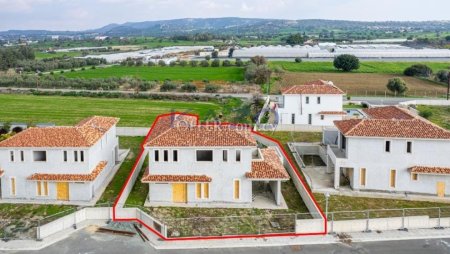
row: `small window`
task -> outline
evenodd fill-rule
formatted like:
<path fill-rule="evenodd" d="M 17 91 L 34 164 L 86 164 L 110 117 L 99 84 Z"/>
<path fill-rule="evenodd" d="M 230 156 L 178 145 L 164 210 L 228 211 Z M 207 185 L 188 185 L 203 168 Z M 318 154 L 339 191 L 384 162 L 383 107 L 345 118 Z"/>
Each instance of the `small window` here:
<path fill-rule="evenodd" d="M 223 162 L 227 162 L 228 160 L 228 150 L 223 150 L 222 154 L 223 152 Z"/>
<path fill-rule="evenodd" d="M 11 186 L 11 190 L 10 188 L 11 192 L 11 195 L 14 196 L 16 195 L 16 180 L 13 176 L 10 180 Z"/>
<path fill-rule="evenodd" d="M 196 157 L 197 161 L 213 161 L 213 151 L 211 150 L 197 150 L 196 153 Z"/>
<path fill-rule="evenodd" d="M 46 160 L 46 151 L 33 151 L 33 160 L 39 162 L 45 162 Z"/>
<path fill-rule="evenodd" d="M 168 150 L 164 150 L 163 152 L 163 156 L 164 162 L 168 162 L 169 158 L 169 151 Z"/>
<path fill-rule="evenodd" d="M 203 186 L 203 198 L 208 199 L 209 197 L 209 183 L 204 183 Z"/>
<path fill-rule="evenodd" d="M 366 184 L 366 168 L 361 168 L 360 171 L 360 184 L 361 186 L 365 186 Z"/>
<path fill-rule="evenodd" d="M 391 142 L 390 141 L 386 141 L 385 144 L 385 150 L 386 152 L 390 152 L 390 144 Z"/>
<path fill-rule="evenodd" d="M 292 114 L 291 117 L 291 124 L 295 124 L 295 114 Z"/>
<path fill-rule="evenodd" d="M 20 151 L 20 157 L 22 162 L 24 162 L 24 151 Z"/>
<path fill-rule="evenodd" d="M 202 195 L 201 190 L 202 192 L 201 183 L 196 183 L 196 197 L 197 199 L 201 199 Z"/>
<path fill-rule="evenodd" d="M 234 180 L 234 199 L 240 199 L 240 180 Z"/>
<path fill-rule="evenodd" d="M 67 151 L 63 151 L 63 158 L 64 162 L 67 162 L 68 160 L 68 155 Z"/>
<path fill-rule="evenodd" d="M 80 161 L 83 162 L 84 162 L 84 151 L 80 151 Z"/>
<path fill-rule="evenodd" d="M 155 162 L 158 162 L 159 160 L 159 150 L 155 150 L 154 153 L 154 158 Z"/>
<path fill-rule="evenodd" d="M 38 181 L 36 182 L 37 188 L 37 194 L 38 196 L 42 196 L 41 183 L 42 182 Z"/>
<path fill-rule="evenodd" d="M 15 161 L 14 152 L 15 151 L 10 151 L 10 161 L 13 162 Z"/>
<path fill-rule="evenodd" d="M 407 153 L 412 153 L 412 143 L 413 142 L 409 141 L 407 143 L 407 148 L 406 151 L 407 149 Z"/>
<path fill-rule="evenodd" d="M 417 173 L 413 173 L 412 172 L 411 177 L 413 181 L 417 181 L 418 179 L 418 174 Z"/>
<path fill-rule="evenodd" d="M 321 120 L 324 120 L 324 115 L 321 115 Z"/>
<path fill-rule="evenodd" d="M 77 162 L 78 160 L 78 151 L 74 151 L 74 161 Z"/>
<path fill-rule="evenodd" d="M 317 97 L 317 104 L 321 104 L 321 97 Z"/>
<path fill-rule="evenodd" d="M 208 199 L 209 197 L 209 183 L 196 183 L 196 198 L 199 199 Z"/>
<path fill-rule="evenodd" d="M 396 184 L 396 170 L 391 170 L 390 173 L 390 186 L 391 188 L 395 188 Z"/>
<path fill-rule="evenodd" d="M 241 151 L 240 150 L 236 150 L 236 161 L 239 162 L 241 161 Z"/>
<path fill-rule="evenodd" d="M 309 97 L 307 95 L 306 100 L 306 104 L 309 104 Z"/>
<path fill-rule="evenodd" d="M 178 150 L 173 150 L 173 161 L 176 162 L 178 161 Z"/>
<path fill-rule="evenodd" d="M 48 196 L 48 183 L 46 181 L 42 182 L 41 181 L 37 181 L 36 183 L 37 187 L 37 195 L 40 196 Z"/>

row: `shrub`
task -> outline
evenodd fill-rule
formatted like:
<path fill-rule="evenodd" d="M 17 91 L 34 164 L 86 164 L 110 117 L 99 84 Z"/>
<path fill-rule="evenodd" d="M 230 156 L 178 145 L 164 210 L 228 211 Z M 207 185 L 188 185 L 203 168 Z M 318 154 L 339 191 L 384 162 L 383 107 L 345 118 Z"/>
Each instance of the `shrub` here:
<path fill-rule="evenodd" d="M 52 71 L 51 70 L 50 75 L 54 75 L 54 72 Z"/>
<path fill-rule="evenodd" d="M 158 63 L 158 65 L 163 67 L 167 65 L 165 61 L 163 60 L 159 60 Z"/>
<path fill-rule="evenodd" d="M 404 75 L 409 76 L 415 76 L 426 77 L 430 77 L 432 74 L 432 69 L 426 65 L 422 64 L 416 64 L 409 67 L 404 70 Z"/>
<path fill-rule="evenodd" d="M 69 71 L 74 72 L 75 72 L 75 68 L 74 70 L 73 68 Z"/>
<path fill-rule="evenodd" d="M 388 89 L 392 92 L 401 95 L 403 94 L 408 90 L 406 82 L 400 78 L 391 78 L 393 79 L 389 79 L 387 86 Z"/>
<path fill-rule="evenodd" d="M 231 62 L 229 60 L 225 60 L 222 62 L 222 66 L 227 67 L 231 66 Z"/>
<path fill-rule="evenodd" d="M 298 57 L 296 57 L 295 60 L 296 63 L 301 63 L 302 62 L 302 58 Z"/>
<path fill-rule="evenodd" d="M 147 66 L 151 67 L 156 66 L 156 63 L 152 61 L 149 61 L 147 64 Z"/>
<path fill-rule="evenodd" d="M 433 114 L 431 110 L 429 109 L 424 109 L 420 111 L 419 114 L 422 117 L 426 119 L 429 119 Z"/>
<path fill-rule="evenodd" d="M 38 76 L 43 76 L 43 74 L 44 73 L 40 72 L 39 71 Z"/>
<path fill-rule="evenodd" d="M 91 69 L 96 69 L 96 66 L 92 66 Z"/>
<path fill-rule="evenodd" d="M 250 61 L 254 64 L 258 66 L 260 65 L 264 65 L 267 64 L 267 61 L 265 57 L 264 56 L 260 56 L 256 55 L 258 56 L 251 57 Z"/>
<path fill-rule="evenodd" d="M 176 66 L 176 62 L 174 61 L 172 61 L 168 64 L 172 67 Z"/>
<path fill-rule="evenodd" d="M 135 64 L 137 66 L 142 66 L 143 65 L 143 61 L 141 60 L 137 60 Z"/>
<path fill-rule="evenodd" d="M 65 72 L 62 70 L 59 72 L 62 74 Z"/>
<path fill-rule="evenodd" d="M 178 87 L 177 86 L 176 84 L 169 81 L 164 81 L 164 82 L 160 87 L 160 91 L 163 92 L 174 90 Z"/>
<path fill-rule="evenodd" d="M 81 70 L 84 71 L 85 69 L 85 67 L 82 67 Z"/>
<path fill-rule="evenodd" d="M 244 66 L 244 62 L 239 58 L 237 58 L 235 62 L 235 64 L 237 67 L 241 67 Z"/>
<path fill-rule="evenodd" d="M 212 61 L 211 66 L 212 67 L 220 67 L 220 60 L 218 59 L 216 59 Z"/>
<path fill-rule="evenodd" d="M 246 67 L 245 74 L 245 80 L 253 82 L 257 84 L 263 84 L 269 81 L 272 73 L 272 70 L 266 65 L 259 65 L 259 66 L 253 63 L 251 63 Z"/>
<path fill-rule="evenodd" d="M 181 90 L 185 91 L 186 92 L 193 92 L 197 91 L 197 87 L 194 85 L 190 83 L 187 83 L 181 86 Z"/>
<path fill-rule="evenodd" d="M 449 71 L 445 70 L 440 70 L 436 73 L 435 80 L 439 82 L 447 83 L 449 78 Z"/>
<path fill-rule="evenodd" d="M 202 60 L 200 65 L 203 67 L 209 67 L 209 62 L 206 60 Z"/>
<path fill-rule="evenodd" d="M 359 60 L 356 56 L 348 54 L 344 54 L 337 56 L 334 60 L 333 64 L 335 68 L 341 70 L 345 72 L 349 72 L 353 70 L 359 69 L 360 65 Z"/>
<path fill-rule="evenodd" d="M 205 60 L 209 61 L 211 58 L 211 56 L 210 55 L 206 55 L 205 58 Z"/>
<path fill-rule="evenodd" d="M 215 93 L 219 90 L 219 86 L 218 86 L 214 84 L 206 84 L 204 91 L 208 93 Z"/>
<path fill-rule="evenodd" d="M 193 67 L 199 66 L 198 65 L 198 61 L 196 60 L 191 60 L 190 62 L 190 66 Z"/>
<path fill-rule="evenodd" d="M 181 61 L 180 61 L 179 65 L 183 67 L 187 66 L 188 62 L 184 60 L 183 60 Z"/>
<path fill-rule="evenodd" d="M 211 53 L 211 57 L 214 58 L 218 58 L 219 52 L 215 50 Z"/>

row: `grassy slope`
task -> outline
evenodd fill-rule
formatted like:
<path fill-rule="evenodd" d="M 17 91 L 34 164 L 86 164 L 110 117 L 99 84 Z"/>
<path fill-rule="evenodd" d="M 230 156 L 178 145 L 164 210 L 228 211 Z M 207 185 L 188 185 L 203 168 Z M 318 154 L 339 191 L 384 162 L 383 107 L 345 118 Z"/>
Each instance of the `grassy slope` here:
<path fill-rule="evenodd" d="M 404 69 L 416 63 L 412 62 L 360 62 L 360 68 L 352 73 L 371 73 L 394 74 L 403 74 Z M 342 72 L 335 69 L 332 62 L 304 62 L 300 63 L 290 62 L 274 61 L 269 63 L 272 66 L 281 66 L 284 70 L 288 71 L 297 72 Z M 432 68 L 435 72 L 442 69 L 448 69 L 450 66 L 450 62 L 427 62 L 425 64 Z"/>
<path fill-rule="evenodd" d="M 183 67 L 179 66 L 171 67 L 170 66 L 164 67 L 149 67 L 145 66 L 137 67 L 114 66 L 109 68 L 100 68 L 93 70 L 89 70 L 66 73 L 65 76 L 72 78 L 76 77 L 87 78 L 96 78 L 117 77 L 132 76 L 150 80 L 166 80 L 164 79 L 189 81 L 190 80 L 211 80 L 218 81 L 216 80 L 231 81 L 242 81 L 244 78 L 244 69 L 237 67 Z"/>
<path fill-rule="evenodd" d="M 433 114 L 429 117 L 429 120 L 436 124 L 441 126 L 442 127 L 450 130 L 450 106 L 431 106 L 422 105 L 418 106 L 418 111 L 429 111 Z"/>
<path fill-rule="evenodd" d="M 139 99 L 113 99 L 74 97 L 44 96 L 20 95 L 0 95 L 0 108 L 5 109 L 0 111 L 0 122 L 11 121 L 17 122 L 20 121 L 29 123 L 52 122 L 61 125 L 71 125 L 86 117 L 94 115 L 114 116 L 121 118 L 118 126 L 138 126 L 149 127 L 157 115 L 175 110 L 177 111 L 199 113 L 201 117 L 206 114 L 209 110 L 217 110 L 220 108 L 218 104 L 207 102 L 189 102 L 167 101 L 159 101 Z"/>

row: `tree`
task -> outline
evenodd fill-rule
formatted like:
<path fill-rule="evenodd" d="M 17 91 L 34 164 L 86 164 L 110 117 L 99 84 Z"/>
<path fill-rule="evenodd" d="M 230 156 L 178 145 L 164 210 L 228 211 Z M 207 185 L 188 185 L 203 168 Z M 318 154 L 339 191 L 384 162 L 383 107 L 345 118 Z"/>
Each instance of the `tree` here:
<path fill-rule="evenodd" d="M 211 58 L 211 56 L 210 55 L 206 55 L 205 58 L 205 60 L 209 61 Z"/>
<path fill-rule="evenodd" d="M 220 65 L 220 60 L 218 59 L 214 59 L 211 64 L 211 67 L 219 67 Z"/>
<path fill-rule="evenodd" d="M 298 57 L 296 57 L 295 60 L 296 63 L 301 63 L 302 62 L 302 58 Z"/>
<path fill-rule="evenodd" d="M 402 95 L 408 90 L 406 82 L 403 79 L 399 78 L 391 78 L 393 79 L 389 79 L 387 86 L 388 90 L 389 90 L 394 93 L 401 95 Z"/>
<path fill-rule="evenodd" d="M 187 83 L 181 86 L 181 90 L 185 91 L 186 92 L 193 92 L 197 91 L 197 87 L 194 85 L 190 83 Z"/>
<path fill-rule="evenodd" d="M 264 56 L 257 56 L 259 55 L 255 56 L 250 59 L 252 63 L 258 66 L 260 65 L 264 65 L 268 62 L 267 61 Z"/>
<path fill-rule="evenodd" d="M 180 61 L 179 65 L 180 63 L 180 66 L 184 67 L 187 66 L 188 62 L 185 60 L 181 60 L 183 61 Z"/>
<path fill-rule="evenodd" d="M 341 70 L 345 72 L 349 72 L 353 70 L 359 69 L 360 63 L 359 65 L 359 60 L 356 56 L 348 54 L 343 54 L 341 55 L 340 55 L 335 58 L 333 63 L 335 68 Z"/>
<path fill-rule="evenodd" d="M 196 67 L 198 65 L 198 61 L 196 60 L 191 60 L 190 63 L 191 68 L 192 67 Z"/>
<path fill-rule="evenodd" d="M 231 66 L 231 62 L 229 60 L 225 60 L 222 62 L 222 66 L 227 67 Z"/>
<path fill-rule="evenodd" d="M 159 60 L 158 63 L 158 65 L 163 67 L 166 66 L 166 62 L 163 60 Z"/>
<path fill-rule="evenodd" d="M 433 72 L 431 68 L 426 65 L 422 64 L 416 64 L 409 67 L 404 70 L 404 75 L 409 76 L 416 76 L 425 77 L 429 77 L 431 76 Z"/>
<path fill-rule="evenodd" d="M 244 62 L 239 58 L 238 57 L 235 61 L 235 65 L 238 67 L 240 67 L 244 66 Z"/>
<path fill-rule="evenodd" d="M 206 84 L 205 87 L 204 91 L 207 93 L 215 93 L 219 90 L 219 86 L 218 86 L 214 84 Z"/>
<path fill-rule="evenodd" d="M 211 53 L 211 57 L 214 58 L 218 58 L 218 56 L 219 52 L 215 50 Z"/>
<path fill-rule="evenodd" d="M 209 67 L 209 61 L 205 60 L 202 60 L 200 64 L 202 67 Z"/>
<path fill-rule="evenodd" d="M 231 58 L 233 57 L 233 55 L 235 48 L 233 48 L 233 47 L 229 49 L 228 53 L 228 57 Z"/>
<path fill-rule="evenodd" d="M 295 34 L 293 34 L 289 35 L 286 39 L 286 43 L 290 45 L 298 45 L 303 44 L 306 40 L 307 38 L 303 36 L 299 33 Z"/>
<path fill-rule="evenodd" d="M 269 81 L 272 73 L 272 70 L 266 65 L 259 65 L 259 66 L 253 63 L 250 63 L 246 68 L 245 74 L 245 79 L 249 81 L 253 82 L 257 84 L 263 84 Z"/>
<path fill-rule="evenodd" d="M 152 61 L 149 61 L 147 64 L 147 66 L 151 67 L 156 65 L 156 63 Z"/>
<path fill-rule="evenodd" d="M 160 87 L 160 91 L 163 92 L 169 91 L 171 90 L 175 90 L 177 87 L 177 85 L 171 82 L 166 80 Z"/>
<path fill-rule="evenodd" d="M 172 67 L 176 66 L 176 62 L 174 61 L 172 61 L 168 64 Z"/>
<path fill-rule="evenodd" d="M 449 71 L 445 70 L 440 70 L 436 73 L 435 78 L 435 80 L 439 82 L 448 83 L 449 73 Z"/>
<path fill-rule="evenodd" d="M 448 42 L 450 42 L 450 35 L 449 35 L 445 37 L 445 40 Z"/>
<path fill-rule="evenodd" d="M 143 65 L 143 61 L 141 60 L 137 60 L 135 64 L 137 65 L 135 66 L 142 66 Z"/>

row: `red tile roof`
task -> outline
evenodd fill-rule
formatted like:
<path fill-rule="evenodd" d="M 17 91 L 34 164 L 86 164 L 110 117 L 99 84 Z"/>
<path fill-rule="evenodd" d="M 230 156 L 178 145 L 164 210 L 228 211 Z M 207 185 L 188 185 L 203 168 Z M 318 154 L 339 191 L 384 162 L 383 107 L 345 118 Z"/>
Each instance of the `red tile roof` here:
<path fill-rule="evenodd" d="M 209 177 L 205 175 L 153 175 L 145 174 L 141 181 L 144 182 L 164 182 L 168 183 L 173 182 L 211 182 L 211 177 Z"/>
<path fill-rule="evenodd" d="M 35 127 L 29 128 L 1 142 L 0 143 L 0 147 L 89 147 L 93 145 L 113 126 L 120 120 L 118 118 L 108 117 L 94 116 L 85 119 L 75 126 L 71 127 L 67 126 L 53 127 Z"/>
<path fill-rule="evenodd" d="M 232 146 L 256 146 L 256 141 L 251 133 L 250 129 L 247 127 L 238 128 L 237 126 L 225 125 L 198 125 L 191 127 L 179 127 L 169 128 L 156 137 L 147 142 L 146 146 L 157 147 L 209 147 Z"/>
<path fill-rule="evenodd" d="M 405 109 L 395 106 L 388 106 L 384 107 L 376 107 L 368 109 L 363 109 L 363 111 L 369 118 L 374 119 L 405 119 L 403 120 L 413 119 L 416 117 L 410 112 Z"/>
<path fill-rule="evenodd" d="M 450 139 L 450 132 L 421 118 L 416 118 L 411 120 L 383 119 L 355 119 L 338 121 L 334 121 L 334 123 L 339 130 L 346 136 L 365 137 L 381 137 L 404 138 L 435 139 Z"/>
<path fill-rule="evenodd" d="M 343 111 L 321 111 L 317 114 L 324 115 L 347 115 L 347 113 Z"/>
<path fill-rule="evenodd" d="M 168 129 L 174 127 L 187 127 L 196 126 L 198 121 L 198 117 L 197 116 L 178 114 L 174 113 L 174 114 L 164 116 L 157 118 L 157 120 L 154 125 L 151 133 L 148 140 L 152 140 L 160 135 Z"/>
<path fill-rule="evenodd" d="M 267 148 L 265 149 L 261 149 L 263 160 L 256 160 L 252 161 L 252 167 L 251 172 L 248 172 L 245 174 L 247 178 L 254 179 L 274 179 L 287 180 L 290 178 L 288 174 L 276 152 L 273 148 Z"/>
<path fill-rule="evenodd" d="M 345 94 L 342 90 L 337 87 L 330 81 L 317 80 L 317 81 L 308 82 L 303 85 L 298 85 L 290 86 L 286 88 L 281 91 L 282 94 Z"/>
<path fill-rule="evenodd" d="M 36 173 L 28 177 L 27 180 L 44 181 L 58 181 L 79 182 L 87 182 L 94 181 L 99 174 L 104 170 L 107 165 L 107 161 L 100 161 L 90 174 L 52 174 Z"/>
<path fill-rule="evenodd" d="M 450 174 L 450 168 L 448 167 L 438 167 L 420 166 L 415 166 L 410 168 L 411 172 L 411 173 L 424 174 L 439 174 L 437 175 L 443 174 L 447 175 Z"/>

